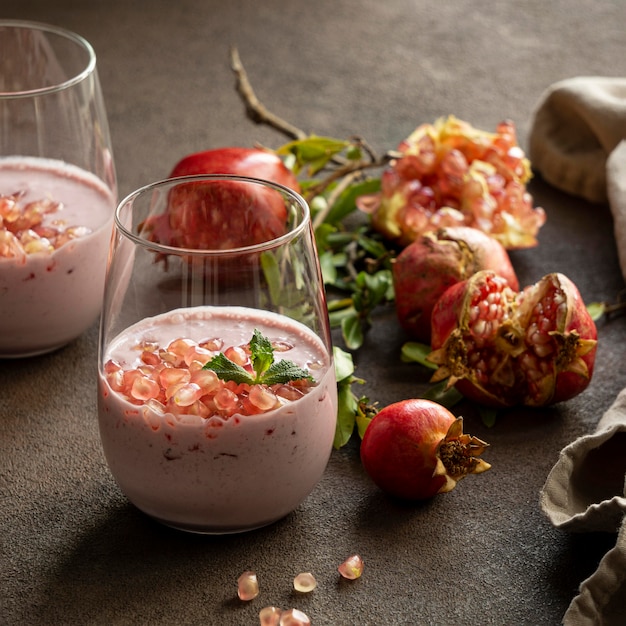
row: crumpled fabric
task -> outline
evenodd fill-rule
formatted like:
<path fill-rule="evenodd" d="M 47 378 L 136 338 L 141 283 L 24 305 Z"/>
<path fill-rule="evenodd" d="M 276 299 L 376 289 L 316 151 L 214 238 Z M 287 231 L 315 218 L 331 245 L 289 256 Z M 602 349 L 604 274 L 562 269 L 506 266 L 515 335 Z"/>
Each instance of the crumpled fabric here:
<path fill-rule="evenodd" d="M 529 157 L 533 166 L 547 182 L 564 191 L 595 203 L 609 202 L 615 223 L 615 233 L 622 273 L 626 281 L 626 78 L 594 77 L 577 77 L 555 83 L 543 93 L 535 110 L 529 138 Z"/>
<path fill-rule="evenodd" d="M 581 583 L 578 594 L 572 601 L 563 618 L 563 626 L 624 626 L 626 622 L 626 387 L 600 420 L 594 432 L 580 437 L 562 450 L 541 491 L 540 502 L 542 509 L 554 526 L 569 532 L 604 532 L 617 533 L 615 545 L 601 560 L 596 571 Z M 551 86 L 541 97 L 535 112 L 530 135 L 529 154 L 533 166 L 546 181 L 568 193 L 582 197 L 591 202 L 608 202 L 614 219 L 615 236 L 621 271 L 626 281 L 626 78 L 579 77 L 562 81 Z"/>

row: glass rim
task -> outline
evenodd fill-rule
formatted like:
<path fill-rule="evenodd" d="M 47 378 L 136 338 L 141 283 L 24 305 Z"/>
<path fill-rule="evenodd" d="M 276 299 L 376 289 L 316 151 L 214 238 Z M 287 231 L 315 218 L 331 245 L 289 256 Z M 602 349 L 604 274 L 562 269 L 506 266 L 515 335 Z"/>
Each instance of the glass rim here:
<path fill-rule="evenodd" d="M 54 85 L 20 91 L 0 91 L 0 100 L 24 98 L 49 94 L 61 91 L 81 82 L 94 73 L 96 65 L 96 56 L 94 48 L 85 38 L 70 30 L 53 25 L 34 21 L 22 20 L 0 19 L 0 29 L 7 28 L 30 30 L 34 30 L 59 36 L 73 42 L 87 52 L 88 60 L 83 70 L 64 81 Z"/>
<path fill-rule="evenodd" d="M 118 203 L 114 215 L 115 228 L 128 239 L 150 250 L 163 254 L 172 254 L 177 256 L 220 257 L 257 253 L 275 248 L 299 236 L 311 224 L 310 208 L 306 200 L 298 193 L 285 185 L 264 179 L 246 176 L 226 174 L 197 174 L 163 179 L 143 186 L 130 193 Z M 154 191 L 159 188 L 172 187 L 176 184 L 199 182 L 216 182 L 221 180 L 226 181 L 250 183 L 272 188 L 290 198 L 302 211 L 302 219 L 286 232 L 279 236 L 265 241 L 250 245 L 223 249 L 213 248 L 205 249 L 178 247 L 151 241 L 129 230 L 122 222 L 121 213 L 128 205 L 132 205 L 138 197 Z"/>

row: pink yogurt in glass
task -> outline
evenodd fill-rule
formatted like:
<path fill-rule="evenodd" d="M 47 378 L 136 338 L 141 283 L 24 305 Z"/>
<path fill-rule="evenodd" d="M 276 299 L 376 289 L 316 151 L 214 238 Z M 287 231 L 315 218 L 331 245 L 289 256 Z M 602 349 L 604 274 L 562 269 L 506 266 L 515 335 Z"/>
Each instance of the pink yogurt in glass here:
<path fill-rule="evenodd" d="M 295 347 L 285 352 L 275 353 L 275 358 L 286 358 L 309 370 L 318 383 L 306 394 L 296 401 L 285 401 L 281 407 L 256 415 L 233 415 L 229 418 L 186 415 L 159 414 L 148 405 L 136 405 L 111 388 L 101 369 L 99 381 L 99 426 L 104 452 L 113 476 L 128 499 L 144 512 L 164 523 L 184 530 L 207 533 L 237 532 L 267 525 L 294 510 L 314 488 L 322 476 L 330 455 L 336 425 L 337 395 L 334 367 L 321 341 L 306 327 L 284 316 L 248 308 L 199 307 L 178 310 L 144 320 L 126 330 L 110 344 L 101 363 L 113 358 L 127 370 L 141 365 L 140 352 L 136 347 L 140 341 L 157 341 L 162 346 L 180 337 L 198 341 L 218 337 L 224 340 L 224 347 L 248 343 L 255 328 L 270 339 L 289 342 Z"/>
<path fill-rule="evenodd" d="M 27 157 L 9 157 L 0 159 L 0 196 L 22 192 L 20 203 L 27 203 L 44 199 L 62 202 L 62 208 L 44 217 L 43 225 L 79 226 L 88 228 L 90 232 L 72 240 L 51 252 L 39 252 L 14 257 L 0 256 L 0 357 L 21 357 L 47 352 L 66 344 L 80 335 L 92 325 L 100 313 L 115 202 L 112 192 L 100 179 L 82 169 L 58 161 Z"/>

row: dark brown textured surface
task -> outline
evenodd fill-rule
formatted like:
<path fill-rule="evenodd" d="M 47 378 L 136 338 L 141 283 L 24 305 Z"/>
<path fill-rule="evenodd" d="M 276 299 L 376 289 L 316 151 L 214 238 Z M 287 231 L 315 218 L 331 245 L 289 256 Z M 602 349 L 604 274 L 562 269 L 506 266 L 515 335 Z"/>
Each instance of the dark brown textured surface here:
<path fill-rule="evenodd" d="M 494 467 L 489 473 L 465 480 L 457 490 L 424 504 L 408 506 L 389 501 L 363 475 L 356 443 L 334 453 L 322 483 L 296 512 L 272 527 L 240 536 L 204 538 L 171 531 L 151 522 L 126 502 L 108 472 L 100 449 L 95 413 L 96 327 L 62 351 L 32 360 L 0 362 L 0 624 L 256 624 L 258 609 L 267 604 L 300 607 L 319 625 L 386 624 L 557 624 L 578 587 L 614 540 L 614 536 L 570 536 L 551 527 L 538 508 L 538 493 L 561 448 L 583 433 L 589 432 L 626 382 L 626 316 L 600 324 L 596 374 L 587 392 L 569 402 L 546 411 L 515 410 L 501 416 L 495 428 L 486 429 L 470 407 L 463 407 L 467 430 L 493 444 L 485 457 Z M 620 0 L 534 0 L 523 2 L 391 0 L 245 1 L 138 1 L 3 0 L 0 17 L 42 20 L 78 31 L 95 45 L 113 139 L 121 195 L 165 175 L 185 153 L 223 145 L 280 144 L 283 138 L 246 120 L 233 87 L 228 48 L 236 43 L 260 98 L 273 110 L 306 130 L 338 137 L 360 132 L 379 150 L 393 147 L 419 124 L 450 113 L 488 130 L 504 118 L 514 119 L 524 148 L 534 106 L 544 89 L 557 80 L 580 75 L 626 76 L 626 5 Z M 529 188 L 548 215 L 538 249 L 511 254 L 523 285 L 549 272 L 562 271 L 578 284 L 585 301 L 612 300 L 623 286 L 616 255 L 610 210 L 569 197 L 535 179 Z M 405 339 L 391 313 L 379 315 L 357 360 L 359 375 L 368 380 L 364 392 L 384 404 L 418 394 L 425 377 L 418 368 L 400 363 L 399 349 Z M 261 596 L 247 605 L 236 600 L 236 576 L 249 567 L 258 572 Z M 339 581 L 336 566 L 354 551 L 362 554 L 367 567 L 360 581 Z M 299 571 L 313 571 L 320 585 L 311 595 L 294 597 L 291 580 Z"/>

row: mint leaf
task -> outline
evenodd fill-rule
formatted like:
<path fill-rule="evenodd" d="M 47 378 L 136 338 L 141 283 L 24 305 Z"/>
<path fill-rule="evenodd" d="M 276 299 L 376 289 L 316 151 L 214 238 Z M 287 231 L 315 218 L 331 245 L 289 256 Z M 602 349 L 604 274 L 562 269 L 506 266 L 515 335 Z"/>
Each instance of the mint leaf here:
<path fill-rule="evenodd" d="M 269 339 L 263 336 L 261 332 L 255 329 L 250 343 L 251 359 L 256 376 L 257 382 L 262 375 L 267 371 L 274 362 L 273 347 Z"/>
<path fill-rule="evenodd" d="M 277 362 L 274 359 L 274 349 L 269 339 L 264 336 L 256 328 L 249 344 L 251 356 L 251 360 L 255 375 L 254 377 L 242 367 L 231 360 L 221 352 L 205 364 L 203 368 L 214 371 L 221 380 L 251 385 L 258 384 L 264 384 L 270 386 L 276 384 L 284 384 L 292 381 L 305 379 L 314 382 L 314 378 L 308 372 L 291 361 L 284 359 Z"/>
<path fill-rule="evenodd" d="M 246 370 L 226 357 L 223 353 L 219 353 L 204 365 L 203 369 L 208 369 L 214 371 L 221 380 L 229 381 L 233 381 L 239 384 L 241 383 L 254 384 L 255 380 Z"/>
<path fill-rule="evenodd" d="M 270 386 L 274 384 L 285 383 L 296 380 L 306 379 L 312 381 L 314 380 L 307 371 L 301 368 L 291 361 L 287 360 L 283 360 L 272 363 L 269 369 L 256 381 Z"/>

